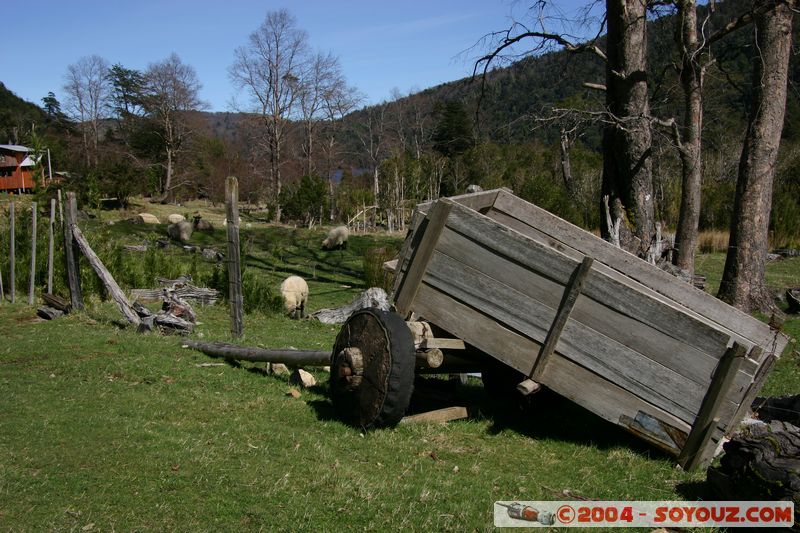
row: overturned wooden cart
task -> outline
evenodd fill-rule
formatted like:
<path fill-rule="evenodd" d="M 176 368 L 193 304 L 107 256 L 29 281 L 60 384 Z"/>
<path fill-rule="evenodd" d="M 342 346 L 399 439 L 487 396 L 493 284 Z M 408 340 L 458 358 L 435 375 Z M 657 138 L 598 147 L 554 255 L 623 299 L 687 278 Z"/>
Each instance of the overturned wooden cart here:
<path fill-rule="evenodd" d="M 721 438 L 738 425 L 788 341 L 784 335 L 652 265 L 501 189 L 439 200 L 418 206 L 395 268 L 394 302 L 397 315 L 370 310 L 354 313 L 341 330 L 332 353 L 331 389 L 336 410 L 352 420 L 367 426 L 396 423 L 407 407 L 418 353 L 427 346 L 417 331 L 416 344 L 404 320 L 422 320 L 455 339 L 428 338 L 430 346 L 439 346 L 462 361 L 490 359 L 520 373 L 518 388 L 527 394 L 545 386 L 674 455 L 685 469 L 694 468 L 711 460 Z M 467 350 L 452 350 L 460 341 Z"/>

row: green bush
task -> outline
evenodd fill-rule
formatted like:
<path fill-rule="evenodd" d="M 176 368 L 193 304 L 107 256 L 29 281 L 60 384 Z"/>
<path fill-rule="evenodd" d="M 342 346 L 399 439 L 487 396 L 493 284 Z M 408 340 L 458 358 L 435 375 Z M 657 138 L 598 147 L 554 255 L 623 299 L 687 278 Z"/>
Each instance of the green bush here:
<path fill-rule="evenodd" d="M 367 249 L 362 257 L 365 283 L 367 287 L 380 287 L 389 292 L 392 286 L 393 276 L 388 272 L 383 269 L 383 264 L 397 256 L 398 252 L 397 248 L 388 246 L 382 247 L 375 247 Z"/>

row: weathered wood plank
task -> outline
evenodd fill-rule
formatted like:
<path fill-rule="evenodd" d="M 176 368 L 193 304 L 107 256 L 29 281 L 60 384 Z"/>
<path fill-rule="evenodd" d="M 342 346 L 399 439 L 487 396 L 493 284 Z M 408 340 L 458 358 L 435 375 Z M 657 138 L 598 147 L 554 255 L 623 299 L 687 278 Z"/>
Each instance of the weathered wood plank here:
<path fill-rule="evenodd" d="M 107 289 L 112 298 L 117 304 L 120 310 L 125 317 L 127 321 L 134 325 L 138 326 L 141 322 L 139 317 L 126 298 L 124 294 L 110 273 L 105 267 L 102 262 L 92 249 L 80 230 L 77 225 L 73 225 L 72 230 L 73 236 L 80 249 Z"/>
<path fill-rule="evenodd" d="M 598 268 L 597 275 L 590 276 L 583 291 L 585 295 L 683 342 L 696 347 L 704 352 L 721 357 L 730 337 L 711 326 L 689 316 L 686 312 L 649 297 L 630 286 L 603 274 Z M 455 205 L 448 221 L 449 227 L 497 253 L 519 262 L 537 272 L 543 273 L 564 286 L 581 259 L 574 260 L 556 250 L 501 225 L 489 218 Z"/>
<path fill-rule="evenodd" d="M 413 310 L 426 318 L 508 365 L 528 374 L 532 368 L 540 345 L 528 338 L 501 325 L 494 319 L 455 299 L 423 282 L 420 287 Z M 632 418 L 642 411 L 687 434 L 691 429 L 689 425 L 676 417 L 644 401 L 633 394 L 556 354 L 541 379 L 551 389 L 613 423 L 618 424 L 621 416 L 626 415 Z"/>
<path fill-rule="evenodd" d="M 646 356 L 705 386 L 709 381 L 717 360 L 690 346 L 645 325 L 630 317 L 621 314 L 590 298 L 580 298 L 571 314 L 573 319 L 622 343 L 635 349 Z M 556 282 L 535 274 L 532 270 L 491 251 L 446 227 L 437 247 L 441 252 L 464 264 L 471 264 L 483 273 L 494 273 L 503 272 L 502 276 L 494 274 L 495 278 L 502 278 L 503 282 L 528 297 L 532 297 L 553 308 L 557 307 L 563 287 Z"/>
<path fill-rule="evenodd" d="M 227 254 L 229 281 L 229 299 L 231 323 L 231 333 L 233 337 L 241 337 L 243 329 L 243 300 L 240 255 L 239 228 L 238 197 L 238 180 L 230 175 L 226 180 L 226 203 L 227 231 Z"/>
<path fill-rule="evenodd" d="M 474 193 L 470 193 L 448 197 L 446 199 L 464 206 L 478 212 L 485 212 L 493 206 L 498 196 L 501 191 L 510 192 L 508 188 L 500 188 Z M 426 215 L 430 209 L 437 201 L 425 202 L 419 204 L 415 207 Z"/>
<path fill-rule="evenodd" d="M 77 244 L 74 239 L 72 229 L 77 223 L 77 204 L 74 192 L 67 192 L 66 199 L 66 219 L 63 225 L 65 257 L 67 277 L 67 283 L 70 293 L 71 302 L 73 310 L 79 310 L 83 309 L 83 304 L 80 275 L 80 251 Z"/>
<path fill-rule="evenodd" d="M 558 353 L 634 393 L 650 403 L 675 414 L 685 421 L 693 420 L 699 408 L 702 398 L 702 390 L 696 383 L 645 357 L 620 343 L 582 325 L 568 322 L 557 346 Z M 507 327 L 542 343 L 555 316 L 555 310 L 467 266 L 457 262 L 439 252 L 434 252 L 424 281 L 456 299 L 482 311 Z M 497 350 L 489 350 L 493 355 Z"/>
<path fill-rule="evenodd" d="M 667 273 L 650 265 L 631 254 L 624 254 L 616 247 L 542 209 L 521 200 L 508 193 L 500 192 L 495 202 L 494 209 L 505 213 L 543 232 L 559 243 L 561 248 L 571 248 L 588 255 L 606 264 L 648 287 L 687 307 L 726 329 L 731 333 L 742 335 L 752 343 L 764 345 L 772 338 L 768 326 L 744 313 L 723 303 L 712 296 L 690 286 Z"/>
<path fill-rule="evenodd" d="M 400 424 L 423 423 L 443 423 L 455 420 L 467 418 L 468 414 L 467 408 L 462 406 L 454 406 L 403 417 L 400 421 Z"/>
<path fill-rule="evenodd" d="M 555 350 L 559 339 L 569 319 L 575 304 L 580 294 L 585 280 L 590 271 L 593 261 L 590 257 L 585 257 L 566 286 L 562 300 L 559 305 L 554 321 L 548 332 L 533 371 L 530 376 L 535 382 L 540 379 L 547 362 Z"/>
<path fill-rule="evenodd" d="M 49 230 L 48 235 L 49 239 L 48 244 L 48 261 L 47 265 L 48 270 L 47 293 L 52 295 L 53 278 L 54 244 L 55 213 L 55 199 L 51 199 L 50 204 Z"/>
<path fill-rule="evenodd" d="M 705 395 L 700 409 L 686 443 L 677 461 L 687 470 L 691 470 L 709 458 L 706 449 L 714 427 L 720 423 L 718 412 L 736 375 L 738 368 L 747 352 L 745 347 L 735 343 L 720 360 L 711 383 Z"/>
<path fill-rule="evenodd" d="M 398 312 L 402 316 L 408 315 L 411 310 L 411 306 L 441 232 L 448 218 L 450 211 L 455 204 L 442 199 L 434 205 L 427 217 L 427 224 L 422 234 L 418 233 L 421 239 L 415 249 L 407 272 L 406 272 L 395 296 L 395 306 Z"/>

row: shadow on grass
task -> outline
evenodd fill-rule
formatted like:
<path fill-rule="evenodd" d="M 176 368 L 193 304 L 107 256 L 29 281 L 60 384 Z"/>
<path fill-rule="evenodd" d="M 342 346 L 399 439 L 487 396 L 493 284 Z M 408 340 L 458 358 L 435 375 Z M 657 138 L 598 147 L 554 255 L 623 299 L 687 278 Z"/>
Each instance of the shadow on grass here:
<path fill-rule="evenodd" d="M 675 490 L 687 501 L 707 500 L 712 500 L 718 497 L 711 485 L 705 481 L 688 481 L 679 483 L 675 486 Z"/>

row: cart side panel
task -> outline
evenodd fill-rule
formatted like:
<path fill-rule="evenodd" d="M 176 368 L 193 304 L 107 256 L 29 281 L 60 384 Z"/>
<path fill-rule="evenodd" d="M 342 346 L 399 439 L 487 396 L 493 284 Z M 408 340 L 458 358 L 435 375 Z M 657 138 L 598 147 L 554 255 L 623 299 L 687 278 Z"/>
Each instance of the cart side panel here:
<path fill-rule="evenodd" d="M 757 344 L 765 348 L 773 343 L 775 336 L 768 326 L 740 311 L 727 305 L 710 295 L 683 282 L 671 275 L 642 261 L 631 254 L 622 254 L 618 248 L 534 205 L 524 201 L 505 191 L 501 191 L 488 215 L 499 222 L 527 234 L 532 231 L 545 236 L 551 241 L 551 245 L 565 251 L 569 249 L 588 255 L 659 293 L 694 312 L 721 326 L 734 338 L 741 336 L 750 345 Z M 514 219 L 518 223 L 511 226 Z"/>

